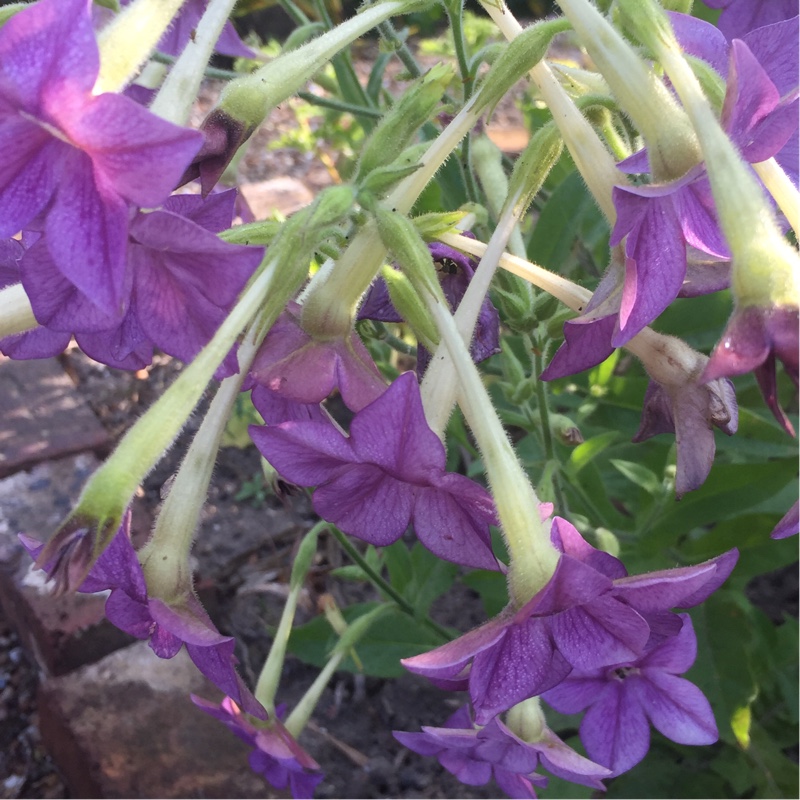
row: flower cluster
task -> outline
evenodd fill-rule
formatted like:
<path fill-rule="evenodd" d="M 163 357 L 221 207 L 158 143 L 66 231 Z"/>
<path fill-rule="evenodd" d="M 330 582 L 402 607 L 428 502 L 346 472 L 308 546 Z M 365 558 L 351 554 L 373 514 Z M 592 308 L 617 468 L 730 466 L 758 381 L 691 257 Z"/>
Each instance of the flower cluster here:
<path fill-rule="evenodd" d="M 648 376 L 636 442 L 674 432 L 677 455 L 660 480 L 649 467 L 614 460 L 652 500 L 644 517 L 630 513 L 624 557 L 641 518 L 647 535 L 668 501 L 701 488 L 714 467 L 716 430 L 735 435 L 740 417 L 732 378 L 752 372 L 769 409 L 787 433 L 794 429 L 779 399 L 778 361 L 797 387 L 800 259 L 785 234 L 798 217 L 798 26 L 796 3 L 706 0 L 721 13 L 719 29 L 684 14 L 663 12 L 656 0 L 619 0 L 608 18 L 587 0 L 559 0 L 566 18 L 521 29 L 501 0 L 480 3 L 511 43 L 467 57 L 460 32 L 455 38 L 461 82 L 449 66 L 422 75 L 376 122 L 384 55 L 365 89 L 322 99 L 335 112 L 358 112 L 366 136 L 349 185 L 332 187 L 288 221 L 235 226 L 237 192 L 211 190 L 237 150 L 268 114 L 360 35 L 376 26 L 391 39 L 390 16 L 417 10 L 420 0 L 380 0 L 339 25 L 310 23 L 279 57 L 230 81 L 198 132 L 167 108 L 182 86 L 199 86 L 217 33 L 216 52 L 264 60 L 240 40 L 228 19 L 232 0 L 122 0 L 119 18 L 86 0 L 39 0 L 1 15 L 0 37 L 0 353 L 15 359 L 54 357 L 74 339 L 86 355 L 112 368 L 139 370 L 160 350 L 187 365 L 170 389 L 126 434 L 47 545 L 21 534 L 23 545 L 60 591 L 107 592 L 106 617 L 167 660 L 182 650 L 225 696 L 221 703 L 192 700 L 250 747 L 250 766 L 277 789 L 311 798 L 324 773 L 297 741 L 328 681 L 387 608 L 422 625 L 430 600 L 410 597 L 416 574 L 400 592 L 382 577 L 414 568 L 391 569 L 391 548 L 373 562 L 345 537 L 383 548 L 417 536 L 416 555 L 504 575 L 509 599 L 502 612 L 458 637 L 426 618 L 444 645 L 401 659 L 406 668 L 444 690 L 468 692 L 469 703 L 440 724 L 393 736 L 412 751 L 433 758 L 468 786 L 494 782 L 511 797 L 534 798 L 549 774 L 596 790 L 646 757 L 653 728 L 677 744 L 707 745 L 719 738 L 714 712 L 700 689 L 683 677 L 695 661 L 699 645 L 687 610 L 707 600 L 733 573 L 739 550 L 674 553 L 681 566 L 631 576 L 620 558 L 590 544 L 575 527 L 614 524 L 573 481 L 593 443 L 564 466 L 544 382 L 595 367 L 621 346 L 638 358 Z M 219 632 L 194 591 L 189 555 L 225 426 L 249 391 L 249 438 L 282 482 L 307 489 L 319 521 L 296 548 L 283 614 L 254 691 L 238 675 L 234 639 Z M 337 638 L 317 679 L 289 716 L 275 698 L 298 602 L 326 528 L 388 601 L 351 620 L 328 603 L 325 614 Z M 611 258 L 593 293 L 503 250 L 525 253 L 523 216 L 537 191 L 566 164 L 575 165 L 606 218 Z M 526 74 L 551 113 L 507 177 L 495 146 L 470 147 L 482 118 Z M 140 483 L 173 443 L 214 377 L 220 382 L 143 548 L 132 547 L 130 505 Z M 650 327 L 675 301 L 730 290 L 734 311 L 709 356 Z M 556 73 L 543 60 L 553 36 L 569 26 L 600 74 L 570 67 Z M 582 716 L 579 735 L 588 758 L 569 746 L 547 724 L 546 708 Z M 155 48 L 172 67 L 160 91 L 132 85 Z M 540 376 L 564 316 L 520 279 L 536 283 L 579 316 L 565 322 L 563 342 Z M 126 39 L 119 22 L 149 13 L 151 44 Z M 796 502 L 771 533 L 776 540 L 799 532 Z M 488 244 L 453 234 L 454 226 L 479 230 L 498 219 Z M 397 325 L 381 343 L 369 341 L 367 319 Z M 443 190 L 441 213 L 410 219 L 411 209 L 429 206 Z M 436 239 L 463 239 L 478 261 Z M 337 63 L 337 80 L 356 81 L 346 59 Z M 517 274 L 492 284 L 498 264 Z M 689 532 L 704 544 L 706 518 Z M 198 194 L 174 192 L 196 177 Z M 447 14 L 460 20 L 461 5 L 447 2 Z M 411 63 L 399 38 L 391 47 Z"/>

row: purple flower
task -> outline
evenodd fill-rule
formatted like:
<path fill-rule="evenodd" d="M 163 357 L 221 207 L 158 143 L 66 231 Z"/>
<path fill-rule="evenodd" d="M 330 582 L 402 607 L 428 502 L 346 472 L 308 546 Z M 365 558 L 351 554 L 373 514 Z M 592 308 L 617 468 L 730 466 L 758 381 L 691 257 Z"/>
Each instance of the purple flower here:
<path fill-rule="evenodd" d="M 678 633 L 635 660 L 588 671 L 575 671 L 558 686 L 544 694 L 544 699 L 558 711 L 569 714 L 589 708 L 580 725 L 580 738 L 593 761 L 608 766 L 615 776 L 629 770 L 643 759 L 649 749 L 651 724 L 666 737 L 680 744 L 705 745 L 717 742 L 718 732 L 711 707 L 702 692 L 690 682 L 677 676 L 688 670 L 695 660 L 698 647 L 689 614 L 681 614 L 682 627 Z"/>
<path fill-rule="evenodd" d="M 729 44 L 714 26 L 690 16 L 672 13 L 670 17 L 677 36 L 685 51 L 708 62 L 728 82 L 721 117 L 723 126 L 748 162 L 757 163 L 774 156 L 796 185 L 798 176 L 797 142 L 798 50 L 798 18 L 788 19 L 753 30 Z"/>
<path fill-rule="evenodd" d="M 378 546 L 386 546 L 397 540 L 412 523 L 420 542 L 439 557 L 461 564 L 488 569 L 498 569 L 491 547 L 489 525 L 497 523 L 491 495 L 467 477 L 445 472 L 446 448 L 426 424 L 415 375 L 405 372 L 380 397 L 357 413 L 352 421 L 348 438 L 329 422 L 290 422 L 268 427 L 250 427 L 251 437 L 260 451 L 287 481 L 305 487 L 315 486 L 313 505 L 317 514 L 352 535 Z"/>
<path fill-rule="evenodd" d="M 263 249 L 225 243 L 214 234 L 230 224 L 235 200 L 235 190 L 203 200 L 198 196 L 171 196 L 162 209 L 133 215 L 129 229 L 124 317 L 106 314 L 59 272 L 51 256 L 46 235 L 33 244 L 19 262 L 21 279 L 38 321 L 50 331 L 60 333 L 62 337 L 53 343 L 59 353 L 74 332 L 81 349 L 96 360 L 116 368 L 137 369 L 151 363 L 154 346 L 188 363 L 210 339 L 261 259 Z M 0 346 L 13 357 L 19 356 L 2 341 Z M 31 337 L 39 331 L 22 335 Z"/>
<path fill-rule="evenodd" d="M 776 526 L 771 534 L 771 538 L 776 539 L 782 539 L 794 535 L 798 535 L 798 529 L 800 526 L 799 504 L 797 500 Z"/>
<path fill-rule="evenodd" d="M 106 616 L 116 627 L 139 639 L 149 639 L 150 648 L 161 658 L 173 658 L 185 644 L 189 656 L 201 672 L 222 691 L 231 696 L 250 713 L 263 718 L 265 712 L 235 671 L 234 638 L 220 635 L 190 587 L 168 602 L 156 597 L 149 597 L 142 568 L 130 540 L 130 512 L 127 512 L 117 533 L 96 561 L 76 591 L 89 593 L 111 590 L 105 605 Z M 83 562 L 79 557 L 83 552 L 87 558 L 92 553 L 93 539 L 86 528 L 76 528 L 71 538 L 58 557 L 43 566 L 49 577 L 59 580 L 59 571 L 63 569 L 76 570 Z M 21 533 L 20 540 L 33 558 L 38 559 L 45 545 Z"/>
<path fill-rule="evenodd" d="M 275 789 L 282 790 L 289 786 L 293 798 L 312 798 L 316 785 L 325 778 L 319 765 L 296 741 L 282 723 L 286 706 L 277 706 L 275 717 L 257 725 L 245 716 L 235 702 L 228 696 L 218 705 L 191 694 L 191 699 L 201 710 L 222 722 L 240 739 L 253 748 L 249 758 L 250 768 L 265 778 Z"/>
<path fill-rule="evenodd" d="M 386 385 L 365 347 L 354 331 L 347 339 L 324 341 L 314 339 L 305 332 L 300 323 L 300 305 L 291 303 L 270 330 L 261 346 L 250 370 L 248 383 L 265 387 L 285 399 L 302 404 L 318 404 L 338 388 L 347 407 L 357 412 L 378 398 L 386 390 Z"/>
<path fill-rule="evenodd" d="M 676 633 L 681 623 L 669 609 L 690 607 L 704 600 L 723 583 L 734 567 L 738 554 L 735 550 L 699 565 L 628 577 L 622 562 L 588 545 L 573 526 L 556 516 L 551 527 L 552 542 L 563 553 L 550 582 L 520 609 L 508 607 L 492 620 L 436 650 L 401 661 L 411 671 L 426 676 L 443 689 L 468 689 L 478 724 L 482 724 L 520 702 L 557 686 L 573 669 L 592 670 L 613 664 L 633 662 L 651 647 Z"/>
<path fill-rule="evenodd" d="M 793 383 L 798 387 L 798 326 L 800 318 L 797 308 L 785 307 L 764 308 L 755 306 L 749 306 L 735 310 L 703 373 L 702 380 L 707 381 L 743 374 L 753 371 L 766 402 L 776 418 L 790 435 L 794 435 L 794 429 L 785 413 L 778 403 L 777 394 L 776 359 L 780 360 Z"/>
<path fill-rule="evenodd" d="M 477 264 L 463 253 L 440 242 L 433 242 L 428 245 L 439 275 L 439 280 L 451 311 L 456 311 L 474 274 Z M 488 295 L 482 304 L 470 348 L 472 359 L 477 363 L 499 352 L 499 316 Z M 358 315 L 358 319 L 369 319 L 386 322 L 402 322 L 402 318 L 393 306 L 385 281 L 379 277 L 372 285 L 366 294 Z M 430 362 L 430 352 L 420 343 L 417 350 L 417 375 L 421 378 Z"/>
<path fill-rule="evenodd" d="M 164 201 L 202 142 L 199 134 L 163 121 L 124 96 L 112 94 L 91 94 L 98 74 L 99 59 L 87 0 L 42 0 L 13 16 L 0 30 L 0 145 L 3 151 L 3 166 L 0 170 L 0 237 L 10 236 L 29 226 L 38 215 L 43 215 L 48 248 L 59 271 L 106 313 L 114 314 L 121 308 L 125 287 L 125 256 L 131 205 L 154 208 Z"/>
<path fill-rule="evenodd" d="M 468 710 L 465 706 L 451 716 L 441 728 L 423 726 L 422 733 L 392 732 L 395 738 L 414 752 L 426 756 L 435 756 L 446 769 L 467 785 L 483 785 L 493 776 L 499 787 L 513 798 L 536 798 L 533 785 L 546 786 L 547 779 L 533 772 L 540 763 L 553 774 L 566 780 L 604 790 L 600 779 L 611 775 L 608 770 L 579 755 L 547 728 L 537 742 L 525 742 L 496 717 L 484 727 L 475 727 Z"/>
<path fill-rule="evenodd" d="M 754 29 L 792 18 L 797 15 L 797 0 L 704 0 L 705 4 L 712 8 L 723 9 L 717 24 L 719 28 L 729 40 L 742 37 Z"/>
<path fill-rule="evenodd" d="M 718 258 L 728 258 L 730 254 L 720 231 L 709 183 L 703 165 L 698 165 L 677 180 L 640 186 L 617 186 L 612 190 L 617 219 L 611 234 L 610 245 L 615 246 L 625 240 L 625 272 L 620 300 L 618 325 L 610 339 L 614 347 L 622 346 L 663 312 L 680 293 L 687 274 L 687 246 Z"/>

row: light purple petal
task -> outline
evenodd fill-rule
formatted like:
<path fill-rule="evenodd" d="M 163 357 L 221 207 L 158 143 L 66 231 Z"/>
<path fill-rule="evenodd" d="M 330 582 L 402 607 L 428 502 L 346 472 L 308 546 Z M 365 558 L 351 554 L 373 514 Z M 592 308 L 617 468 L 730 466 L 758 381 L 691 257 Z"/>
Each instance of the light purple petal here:
<path fill-rule="evenodd" d="M 710 23 L 687 14 L 672 12 L 667 12 L 674 31 L 682 50 L 686 53 L 701 59 L 710 64 L 723 78 L 727 77 L 728 61 L 728 42 L 725 37 L 715 26 Z"/>
<path fill-rule="evenodd" d="M 639 702 L 627 688 L 627 681 L 610 681 L 597 701 L 586 713 L 580 727 L 580 738 L 592 760 L 612 770 L 613 774 L 617 775 L 630 769 L 642 760 L 648 751 L 650 742 L 649 724 Z"/>
<path fill-rule="evenodd" d="M 785 18 L 772 24 L 765 25 L 751 31 L 741 38 L 766 72 L 782 97 L 798 87 L 798 70 L 800 66 L 798 56 L 798 39 L 800 28 L 798 17 L 794 15 L 791 19 Z M 785 0 L 787 9 L 797 11 L 797 4 L 790 0 Z"/>
<path fill-rule="evenodd" d="M 556 710 L 564 714 L 574 714 L 582 711 L 597 701 L 607 684 L 605 670 L 597 670 L 595 675 L 589 676 L 584 676 L 576 672 L 571 673 L 567 678 L 555 687 L 543 693 L 543 699 Z"/>
<path fill-rule="evenodd" d="M 137 205 L 151 207 L 161 204 L 170 194 L 201 145 L 202 137 L 199 132 L 180 127 L 161 119 L 123 95 L 104 94 L 95 98 L 80 114 L 62 118 L 61 122 L 70 139 L 90 155 L 97 178 L 109 190 Z"/>
<path fill-rule="evenodd" d="M 643 669 L 640 677 L 630 677 L 627 682 L 655 728 L 666 737 L 680 744 L 693 745 L 705 745 L 715 743 L 718 738 L 718 731 L 710 705 L 701 691 L 687 680 L 656 670 Z"/>
<path fill-rule="evenodd" d="M 786 514 L 779 522 L 771 533 L 771 538 L 778 539 L 786 538 L 793 535 L 797 535 L 800 524 L 800 517 L 798 508 L 799 504 L 796 501 Z"/>
<path fill-rule="evenodd" d="M 676 635 L 672 636 L 660 645 L 649 651 L 639 662 L 640 668 L 644 669 L 665 671 L 676 675 L 681 674 L 689 670 L 695 661 L 697 653 L 697 642 L 690 615 L 684 613 L 677 616 L 682 622 L 681 629 Z"/>

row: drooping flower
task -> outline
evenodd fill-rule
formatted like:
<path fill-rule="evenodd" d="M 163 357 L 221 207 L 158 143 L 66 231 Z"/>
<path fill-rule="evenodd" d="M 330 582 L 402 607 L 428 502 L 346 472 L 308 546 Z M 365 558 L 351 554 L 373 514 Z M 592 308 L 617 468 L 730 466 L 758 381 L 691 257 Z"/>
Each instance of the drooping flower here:
<path fill-rule="evenodd" d="M 13 16 L 0 30 L 0 144 L 3 150 L 3 166 L 0 170 L 0 238 L 17 234 L 41 214 L 49 250 L 57 269 L 108 315 L 118 313 L 125 294 L 125 256 L 131 205 L 154 208 L 166 199 L 203 140 L 199 133 L 167 123 L 124 96 L 109 93 L 92 95 L 100 64 L 87 0 L 41 0 Z"/>
<path fill-rule="evenodd" d="M 731 377 L 753 371 L 769 408 L 788 433 L 794 436 L 794 428 L 778 402 L 777 393 L 776 359 L 780 360 L 794 385 L 798 387 L 798 327 L 800 320 L 797 307 L 781 307 L 765 308 L 757 306 L 743 306 L 734 312 L 704 371 L 702 380 L 711 381 L 723 377 Z"/>
<path fill-rule="evenodd" d="M 440 242 L 433 242 L 428 245 L 436 265 L 440 284 L 452 312 L 456 311 L 477 267 L 473 259 L 463 253 Z M 499 352 L 499 316 L 488 295 L 484 300 L 479 314 L 470 348 L 472 359 L 477 363 Z M 369 289 L 359 310 L 359 319 L 369 319 L 386 322 L 401 322 L 402 318 L 393 305 L 385 281 L 379 276 Z M 430 360 L 430 353 L 424 345 L 418 344 L 416 373 L 421 380 Z"/>
<path fill-rule="evenodd" d="M 317 514 L 352 535 L 381 547 L 393 543 L 412 523 L 419 540 L 438 557 L 469 566 L 497 570 L 497 562 L 492 553 L 489 526 L 496 523 L 494 505 L 488 492 L 465 476 L 445 472 L 446 454 L 442 443 L 426 424 L 415 375 L 405 372 L 379 398 L 355 414 L 347 438 L 329 422 L 288 422 L 278 425 L 250 428 L 251 438 L 265 457 L 289 483 L 315 488 L 312 501 Z"/>
<path fill-rule="evenodd" d="M 262 718 L 266 713 L 235 671 L 234 638 L 220 635 L 190 586 L 169 599 L 149 597 L 143 571 L 130 540 L 130 512 L 127 512 L 117 533 L 96 561 L 77 591 L 85 594 L 111 590 L 105 605 L 106 616 L 112 624 L 138 639 L 147 639 L 153 652 L 160 658 L 173 658 L 185 644 L 189 656 L 201 672 L 221 690 L 232 697 L 250 713 Z M 74 570 L 81 568 L 82 560 L 73 552 L 83 550 L 88 558 L 92 551 L 92 537 L 86 529 L 76 529 L 69 545 L 70 553 L 43 566 L 48 575 L 59 581 L 59 570 L 63 568 Z M 44 548 L 43 544 L 21 533 L 20 539 L 32 558 L 37 559 Z"/>
<path fill-rule="evenodd" d="M 286 709 L 285 705 L 276 706 L 276 715 L 264 723 L 254 724 L 230 697 L 225 697 L 220 704 L 215 704 L 191 694 L 191 699 L 201 710 L 222 722 L 240 739 L 253 748 L 249 756 L 250 769 L 265 778 L 275 789 L 284 790 L 288 786 L 293 798 L 312 798 L 317 784 L 325 778 L 319 765 L 298 743 L 282 723 Z"/>
<path fill-rule="evenodd" d="M 644 399 L 641 426 L 631 441 L 640 442 L 662 433 L 674 433 L 676 438 L 677 462 L 675 492 L 677 499 L 703 484 L 713 465 L 715 450 L 713 426 L 730 435 L 736 432 L 738 421 L 738 409 L 733 385 L 726 378 L 705 384 L 699 384 L 695 375 L 691 381 L 680 387 L 668 387 L 651 380 L 648 384 Z"/>
<path fill-rule="evenodd" d="M 261 259 L 263 249 L 225 243 L 214 234 L 230 225 L 235 199 L 234 190 L 204 199 L 189 195 L 169 197 L 162 209 L 134 214 L 130 223 L 127 256 L 125 312 L 121 318 L 101 312 L 89 298 L 61 274 L 50 255 L 47 234 L 34 243 L 19 261 L 20 276 L 38 322 L 48 331 L 61 335 L 52 337 L 55 352 L 45 352 L 49 356 L 61 351 L 73 332 L 82 350 L 96 360 L 116 368 L 137 369 L 151 363 L 154 346 L 188 363 L 209 341 Z M 11 357 L 18 357 L 19 344 L 9 350 L 4 340 L 0 345 Z M 39 331 L 22 335 L 30 339 Z M 30 342 L 25 352 L 30 358 Z"/>
<path fill-rule="evenodd" d="M 689 614 L 679 614 L 682 624 L 679 632 L 645 653 L 638 659 L 588 671 L 576 670 L 558 686 L 544 693 L 545 701 L 562 713 L 576 713 L 589 708 L 580 725 L 580 738 L 593 760 L 610 768 L 615 776 L 630 769 L 642 760 L 650 747 L 650 723 L 666 737 L 678 743 L 688 745 L 707 745 L 717 741 L 718 732 L 711 707 L 702 692 L 693 684 L 679 676 L 693 666 L 698 646 Z"/>
<path fill-rule="evenodd" d="M 268 333 L 255 358 L 249 373 L 248 385 L 264 386 L 284 399 L 302 404 L 318 404 L 338 388 L 344 402 L 352 411 L 359 411 L 379 397 L 386 390 L 386 385 L 365 347 L 355 331 L 347 339 L 317 340 L 305 332 L 300 323 L 300 305 L 291 302 Z"/>
<path fill-rule="evenodd" d="M 613 664 L 633 662 L 656 643 L 676 634 L 681 624 L 671 609 L 691 607 L 703 601 L 725 581 L 739 554 L 734 550 L 696 566 L 671 569 L 630 577 L 619 560 L 590 546 L 570 523 L 555 517 L 550 531 L 554 545 L 563 552 L 555 572 L 548 584 L 520 609 L 508 607 L 492 620 L 453 641 L 425 654 L 402 660 L 408 670 L 426 676 L 443 689 L 468 689 L 478 725 L 522 701 L 558 686 L 574 669 L 593 670 Z"/>
<path fill-rule="evenodd" d="M 421 733 L 393 731 L 394 737 L 411 750 L 421 755 L 437 757 L 442 766 L 467 785 L 483 785 L 493 777 L 500 788 L 513 798 L 536 798 L 534 786 L 546 787 L 547 779 L 534 772 L 540 764 L 555 775 L 569 781 L 599 789 L 605 789 L 600 779 L 609 776 L 610 771 L 581 756 L 549 730 L 544 731 L 538 741 L 527 743 L 496 717 L 483 727 L 475 726 L 467 707 L 463 707 L 453 714 L 441 728 L 424 726 Z"/>

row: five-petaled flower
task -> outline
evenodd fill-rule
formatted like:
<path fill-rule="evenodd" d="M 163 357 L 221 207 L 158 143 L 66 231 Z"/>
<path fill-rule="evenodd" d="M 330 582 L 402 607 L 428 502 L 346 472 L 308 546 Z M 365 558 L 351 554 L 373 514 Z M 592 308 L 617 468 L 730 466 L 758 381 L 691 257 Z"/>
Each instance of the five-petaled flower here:
<path fill-rule="evenodd" d="M 282 723 L 285 712 L 285 705 L 277 705 L 275 716 L 260 724 L 254 724 L 230 697 L 225 697 L 219 705 L 192 695 L 192 700 L 201 710 L 222 722 L 239 738 L 253 748 L 249 756 L 250 769 L 263 776 L 275 789 L 283 790 L 288 786 L 294 798 L 312 798 L 316 785 L 325 778 L 319 765 L 298 743 Z"/>
<path fill-rule="evenodd" d="M 14 15 L 0 29 L 0 149 L 4 152 L 0 169 L 0 237 L 12 236 L 35 223 L 42 226 L 55 267 L 105 313 L 115 315 L 121 311 L 125 288 L 127 238 L 132 206 L 155 207 L 165 201 L 202 142 L 201 134 L 164 121 L 125 96 L 110 93 L 92 94 L 99 70 L 99 56 L 87 0 L 41 0 Z"/>
<path fill-rule="evenodd" d="M 419 540 L 437 556 L 456 563 L 488 569 L 498 569 L 491 547 L 490 525 L 497 523 L 494 504 L 487 491 L 465 476 L 446 472 L 446 451 L 441 441 L 427 425 L 414 373 L 403 373 L 379 398 L 359 411 L 352 420 L 349 438 L 329 422 L 291 421 L 266 427 L 249 427 L 254 443 L 285 480 L 301 486 L 314 487 L 313 508 L 322 517 L 352 535 L 381 547 L 393 543 L 412 523 Z"/>
<path fill-rule="evenodd" d="M 630 769 L 642 760 L 648 751 L 650 742 L 649 723 L 666 737 L 680 744 L 693 745 L 711 744 L 717 741 L 718 733 L 712 710 L 706 698 L 694 684 L 678 676 L 688 670 L 694 662 L 697 654 L 697 643 L 689 614 L 681 614 L 682 627 L 678 633 L 646 652 L 638 659 L 587 671 L 576 670 L 556 687 L 544 693 L 544 699 L 558 711 L 569 714 L 588 709 L 580 725 L 581 740 L 593 760 L 608 767 L 617 775 Z"/>

